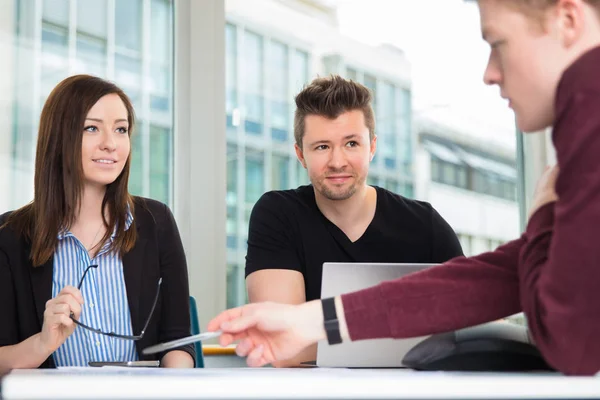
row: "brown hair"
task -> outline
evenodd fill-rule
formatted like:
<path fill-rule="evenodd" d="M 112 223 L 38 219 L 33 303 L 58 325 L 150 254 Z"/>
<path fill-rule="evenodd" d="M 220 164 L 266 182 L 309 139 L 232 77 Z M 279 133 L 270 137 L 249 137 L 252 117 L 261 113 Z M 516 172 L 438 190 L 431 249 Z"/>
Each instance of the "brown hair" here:
<path fill-rule="evenodd" d="M 366 125 L 369 131 L 371 141 L 375 135 L 375 121 L 373 109 L 371 105 L 372 95 L 368 88 L 354 81 L 345 79 L 338 75 L 332 75 L 328 77 L 320 77 L 315 79 L 309 84 L 295 97 L 296 107 L 294 122 L 294 136 L 297 145 L 302 149 L 302 141 L 305 131 L 305 117 L 309 115 L 315 115 L 333 119 L 348 111 L 359 110 L 363 112 Z"/>
<path fill-rule="evenodd" d="M 30 241 L 32 246 L 30 256 L 34 266 L 40 266 L 52 257 L 58 242 L 58 234 L 62 231 L 70 228 L 74 222 L 79 208 L 83 189 L 82 134 L 87 114 L 99 99 L 108 94 L 118 94 L 128 111 L 129 133 L 130 137 L 135 121 L 133 106 L 125 93 L 111 82 L 88 75 L 76 75 L 65 79 L 54 88 L 45 103 L 41 113 L 37 143 L 34 180 L 34 201 L 10 214 L 5 226 L 10 225 L 18 233 Z M 129 229 L 125 230 L 128 213 L 134 213 L 133 197 L 128 193 L 128 183 L 131 159 L 130 154 L 120 175 L 115 181 L 108 185 L 102 204 L 102 210 L 108 214 L 108 221 L 103 211 L 104 223 L 107 230 L 100 243 L 106 243 L 117 227 L 116 236 L 110 247 L 110 251 L 125 253 L 133 248 L 136 238 L 135 220 Z"/>

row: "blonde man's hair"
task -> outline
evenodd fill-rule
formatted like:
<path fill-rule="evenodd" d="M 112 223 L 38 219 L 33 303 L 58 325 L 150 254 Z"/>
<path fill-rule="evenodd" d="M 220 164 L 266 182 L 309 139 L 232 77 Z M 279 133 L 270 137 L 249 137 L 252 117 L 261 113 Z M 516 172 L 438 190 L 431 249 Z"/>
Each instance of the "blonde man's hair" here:
<path fill-rule="evenodd" d="M 558 4 L 559 0 L 499 0 L 510 6 L 517 9 L 526 15 L 542 23 L 543 21 L 543 13 L 549 8 Z M 600 0 L 584 0 L 584 2 L 595 8 L 600 19 Z"/>

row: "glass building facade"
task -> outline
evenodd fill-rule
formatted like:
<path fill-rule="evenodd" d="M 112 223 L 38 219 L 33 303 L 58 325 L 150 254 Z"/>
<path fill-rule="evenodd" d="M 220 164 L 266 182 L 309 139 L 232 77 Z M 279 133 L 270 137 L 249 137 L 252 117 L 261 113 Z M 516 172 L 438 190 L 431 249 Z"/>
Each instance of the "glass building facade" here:
<path fill-rule="evenodd" d="M 15 85 L 0 95 L 9 103 L 12 114 L 10 139 L 2 141 L 8 144 L 10 155 L 0 166 L 4 177 L 15 190 L 0 200 L 3 209 L 16 208 L 31 200 L 33 193 L 32 181 L 39 116 L 44 103 L 51 90 L 63 79 L 73 74 L 90 74 L 113 81 L 122 88 L 131 99 L 136 111 L 137 122 L 132 139 L 132 167 L 129 185 L 133 194 L 147 196 L 170 204 L 172 200 L 173 120 L 173 2 L 168 0 L 43 0 L 41 1 L 14 1 L 15 25 L 11 34 L 14 39 L 12 58 L 15 67 L 11 69 Z"/>

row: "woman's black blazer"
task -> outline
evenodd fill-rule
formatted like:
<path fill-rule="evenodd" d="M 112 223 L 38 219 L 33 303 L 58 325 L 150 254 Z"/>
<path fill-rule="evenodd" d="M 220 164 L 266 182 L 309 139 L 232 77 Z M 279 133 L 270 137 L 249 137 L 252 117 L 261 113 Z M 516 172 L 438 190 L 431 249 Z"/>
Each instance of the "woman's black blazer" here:
<path fill-rule="evenodd" d="M 166 205 L 154 200 L 134 197 L 134 218 L 137 231 L 137 240 L 132 250 L 122 256 L 127 295 L 134 336 L 139 334 L 151 310 L 159 278 L 163 279 L 157 307 L 143 338 L 135 343 L 140 360 L 160 359 L 165 354 L 142 355 L 142 350 L 151 345 L 184 337 L 190 335 L 189 288 L 187 266 L 183 247 L 173 215 Z M 19 236 L 9 227 L 4 227 L 0 232 L 0 346 L 14 345 L 41 331 L 45 306 L 52 294 L 53 258 L 40 267 L 33 267 L 30 257 L 31 243 Z M 192 344 L 178 349 L 188 352 L 195 360 L 195 351 Z M 40 367 L 45 368 L 56 367 L 50 356 Z M 1 227 L 10 213 L 0 216 Z"/>

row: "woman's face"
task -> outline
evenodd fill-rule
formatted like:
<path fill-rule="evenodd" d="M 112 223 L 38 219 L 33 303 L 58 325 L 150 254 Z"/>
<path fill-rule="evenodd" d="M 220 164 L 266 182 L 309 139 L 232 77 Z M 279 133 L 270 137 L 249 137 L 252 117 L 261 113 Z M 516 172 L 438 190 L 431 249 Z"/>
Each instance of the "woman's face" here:
<path fill-rule="evenodd" d="M 85 186 L 107 186 L 116 180 L 122 172 L 130 152 L 130 141 L 128 117 L 128 112 L 121 98 L 116 94 L 110 94 L 100 98 L 90 110 L 85 119 L 82 140 L 82 162 Z"/>

